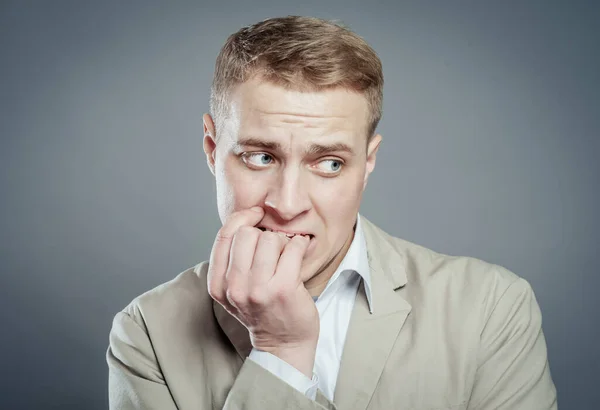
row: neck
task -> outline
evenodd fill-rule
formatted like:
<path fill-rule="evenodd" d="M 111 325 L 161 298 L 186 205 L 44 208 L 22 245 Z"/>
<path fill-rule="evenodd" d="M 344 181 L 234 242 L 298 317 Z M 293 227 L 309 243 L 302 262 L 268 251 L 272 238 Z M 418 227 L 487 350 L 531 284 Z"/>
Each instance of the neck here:
<path fill-rule="evenodd" d="M 349 249 L 354 237 L 354 228 L 340 250 L 320 271 L 305 283 L 306 288 L 312 297 L 318 297 L 322 293 L 330 279 L 333 275 L 343 260 Z"/>

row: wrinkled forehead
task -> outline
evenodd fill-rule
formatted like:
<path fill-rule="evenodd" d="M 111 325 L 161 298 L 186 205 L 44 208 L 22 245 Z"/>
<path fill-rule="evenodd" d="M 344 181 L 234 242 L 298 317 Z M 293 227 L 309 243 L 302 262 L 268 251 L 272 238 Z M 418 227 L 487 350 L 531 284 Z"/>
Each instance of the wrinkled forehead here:
<path fill-rule="evenodd" d="M 368 126 L 368 104 L 366 99 L 362 94 L 340 87 L 316 91 L 290 89 L 265 81 L 254 79 L 238 85 L 230 94 L 227 127 L 233 136 L 248 133 L 253 134 L 278 130 L 295 130 L 312 135 L 325 134 L 347 134 L 353 138 L 365 139 Z"/>

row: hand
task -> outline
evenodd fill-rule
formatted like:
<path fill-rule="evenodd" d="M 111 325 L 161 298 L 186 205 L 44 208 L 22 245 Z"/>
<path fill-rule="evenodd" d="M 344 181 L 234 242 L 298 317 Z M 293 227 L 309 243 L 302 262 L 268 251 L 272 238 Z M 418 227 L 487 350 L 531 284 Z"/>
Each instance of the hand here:
<path fill-rule="evenodd" d="M 252 344 L 256 349 L 274 354 L 311 378 L 319 332 L 319 316 L 315 305 L 300 276 L 301 264 L 310 240 L 298 234 L 290 240 L 284 235 L 255 228 L 264 215 L 264 210 L 258 206 L 232 214 L 217 234 L 211 254 L 208 275 L 208 288 L 210 296 L 241 322 L 249 331 Z"/>

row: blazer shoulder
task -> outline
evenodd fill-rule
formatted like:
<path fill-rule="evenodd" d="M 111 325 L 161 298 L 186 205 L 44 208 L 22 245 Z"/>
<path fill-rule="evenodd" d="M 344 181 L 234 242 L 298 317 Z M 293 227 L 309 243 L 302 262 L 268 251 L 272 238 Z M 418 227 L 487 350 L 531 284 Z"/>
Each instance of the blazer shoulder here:
<path fill-rule="evenodd" d="M 475 257 L 460 255 L 451 255 L 436 251 L 426 247 L 409 242 L 399 238 L 394 238 L 398 247 L 404 250 L 408 262 L 417 268 L 412 270 L 421 282 L 444 280 L 456 282 L 468 287 L 493 287 L 503 291 L 522 278 L 504 266 Z"/>
<path fill-rule="evenodd" d="M 436 291 L 451 290 L 468 298 L 478 299 L 482 296 L 489 302 L 497 301 L 508 289 L 515 286 L 519 287 L 530 288 L 529 283 L 506 267 L 474 257 L 449 255 L 392 235 L 371 223 L 367 222 L 369 226 L 370 234 L 379 249 L 388 248 L 387 255 L 391 252 L 396 254 L 403 265 L 407 278 L 408 286 L 421 288 L 423 292 Z"/>
<path fill-rule="evenodd" d="M 176 277 L 145 292 L 135 298 L 125 307 L 121 311 L 129 316 L 140 325 L 150 320 L 177 315 L 183 312 L 187 315 L 196 311 L 202 310 L 204 306 L 212 300 L 206 289 L 206 275 L 208 267 L 208 261 L 203 261 L 179 273 Z"/>
<path fill-rule="evenodd" d="M 481 318 L 480 325 L 484 325 L 495 310 L 501 315 L 507 313 L 506 309 L 497 310 L 498 306 L 509 306 L 525 299 L 535 300 L 534 292 L 529 282 L 510 270 L 498 264 L 491 263 L 475 257 L 449 255 L 435 251 L 426 247 L 409 242 L 400 238 L 390 237 L 391 243 L 395 250 L 399 252 L 404 260 L 407 275 L 408 287 L 412 287 L 414 295 L 419 295 L 425 300 L 446 301 L 461 311 L 464 318 L 471 314 Z M 417 301 L 415 297 L 408 296 L 412 303 L 418 306 L 423 301 Z"/>

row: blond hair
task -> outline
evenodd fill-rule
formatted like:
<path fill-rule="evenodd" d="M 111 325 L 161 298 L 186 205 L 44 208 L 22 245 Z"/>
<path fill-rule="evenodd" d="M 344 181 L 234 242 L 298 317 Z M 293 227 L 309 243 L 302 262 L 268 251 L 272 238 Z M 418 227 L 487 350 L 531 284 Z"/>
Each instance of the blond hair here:
<path fill-rule="evenodd" d="M 382 114 L 383 86 L 382 64 L 375 51 L 359 36 L 336 22 L 309 17 L 289 16 L 277 18 L 271 18 L 243 28 L 228 37 L 217 58 L 211 92 L 210 109 L 218 130 L 228 113 L 228 95 L 235 86 L 257 76 L 272 83 L 300 91 L 319 91 L 339 87 L 345 88 L 363 94 L 367 101 L 369 109 L 368 116 L 367 137 L 372 137 Z"/>

